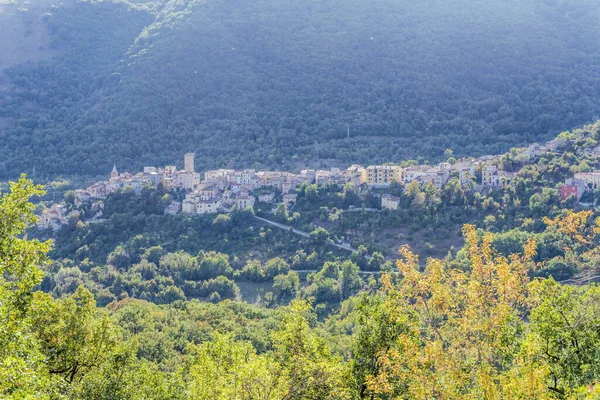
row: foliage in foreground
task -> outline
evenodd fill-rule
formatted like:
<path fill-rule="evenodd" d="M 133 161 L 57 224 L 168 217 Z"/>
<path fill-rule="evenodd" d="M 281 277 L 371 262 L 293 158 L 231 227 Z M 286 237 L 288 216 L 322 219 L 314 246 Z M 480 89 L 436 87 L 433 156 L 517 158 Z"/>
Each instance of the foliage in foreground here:
<path fill-rule="evenodd" d="M 81 286 L 74 294 L 57 299 L 34 289 L 43 279 L 39 267 L 44 265 L 50 244 L 21 237 L 26 226 L 34 220 L 29 198 L 42 192 L 23 177 L 0 200 L 0 398 L 142 399 L 468 399 L 560 399 L 593 398 L 599 393 L 595 383 L 600 376 L 600 337 L 597 323 L 600 316 L 600 289 L 594 285 L 587 287 L 562 286 L 551 279 L 529 281 L 527 271 L 535 267 L 536 242 L 528 240 L 521 255 L 502 256 L 492 248 L 492 234 L 481 235 L 471 226 L 465 226 L 465 260 L 428 260 L 424 270 L 419 266 L 417 257 L 405 247 L 397 264 L 400 274 L 383 275 L 380 291 L 348 298 L 339 313 L 319 325 L 309 301 L 297 300 L 272 312 L 230 301 L 215 305 L 181 301 L 161 306 L 132 300 L 97 309 L 91 292 Z M 548 222 L 572 236 L 571 247 L 586 244 L 587 214 L 571 215 Z"/>

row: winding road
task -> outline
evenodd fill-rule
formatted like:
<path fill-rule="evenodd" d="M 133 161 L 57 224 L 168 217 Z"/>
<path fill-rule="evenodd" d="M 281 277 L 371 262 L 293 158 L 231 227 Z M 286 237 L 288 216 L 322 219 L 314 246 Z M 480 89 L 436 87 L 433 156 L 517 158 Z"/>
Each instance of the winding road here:
<path fill-rule="evenodd" d="M 310 237 L 308 233 L 283 224 L 272 221 L 256 216 L 255 217 L 256 219 L 265 223 L 283 230 L 285 230 L 295 234 L 306 238 Z M 352 247 L 347 245 L 332 243 L 334 242 L 328 242 L 328 244 L 337 248 L 355 253 L 359 252 Z"/>

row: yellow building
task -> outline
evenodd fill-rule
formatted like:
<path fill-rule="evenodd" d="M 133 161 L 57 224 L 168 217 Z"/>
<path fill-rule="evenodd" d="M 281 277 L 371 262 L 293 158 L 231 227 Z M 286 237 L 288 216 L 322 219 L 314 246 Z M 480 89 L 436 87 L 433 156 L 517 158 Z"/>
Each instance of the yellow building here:
<path fill-rule="evenodd" d="M 363 166 L 357 165 L 353 165 L 346 169 L 344 174 L 347 178 L 349 182 L 353 183 L 354 185 L 359 186 L 366 183 L 367 177 L 367 170 Z"/>
<path fill-rule="evenodd" d="M 402 182 L 402 169 L 398 166 L 378 165 L 376 166 L 371 166 L 367 167 L 366 180 L 366 184 L 374 186 L 384 185 L 388 185 L 394 182 Z"/>

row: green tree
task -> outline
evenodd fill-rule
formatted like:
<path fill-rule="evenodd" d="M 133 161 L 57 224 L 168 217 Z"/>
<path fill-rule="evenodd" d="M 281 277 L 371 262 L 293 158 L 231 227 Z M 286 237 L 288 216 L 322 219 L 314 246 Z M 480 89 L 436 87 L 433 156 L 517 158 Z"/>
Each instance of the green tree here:
<path fill-rule="evenodd" d="M 312 330 L 309 323 L 314 316 L 308 303 L 295 299 L 288 307 L 283 307 L 278 310 L 279 328 L 273 333 L 274 359 L 282 367 L 281 375 L 283 395 L 282 399 L 347 399 L 352 398 L 352 392 L 348 383 L 348 371 L 340 359 L 332 354 L 327 343 Z"/>
<path fill-rule="evenodd" d="M 338 279 L 340 283 L 340 288 L 341 292 L 342 300 L 346 299 L 354 295 L 361 289 L 362 285 L 362 280 L 359 274 L 360 271 L 358 266 L 351 261 L 346 261 L 341 264 L 341 266 Z"/>
<path fill-rule="evenodd" d="M 190 399 L 195 400 L 232 399 L 254 399 L 273 400 L 286 398 L 284 394 L 279 373 L 280 368 L 271 357 L 265 355 L 259 356 L 249 342 L 236 342 L 232 334 L 223 335 L 217 333 L 214 340 L 197 346 L 189 346 L 187 351 L 190 356 L 190 361 L 185 378 Z"/>
<path fill-rule="evenodd" d="M 92 294 L 86 288 L 80 287 L 73 295 L 64 299 L 53 300 L 50 295 L 40 292 L 36 292 L 33 304 L 33 321 L 32 330 L 39 344 L 45 363 L 50 374 L 57 374 L 70 384 L 80 381 L 90 370 L 97 368 L 105 362 L 117 344 L 117 333 L 116 328 L 110 321 L 107 314 L 97 317 L 96 304 Z"/>
<path fill-rule="evenodd" d="M 35 222 L 36 218 L 33 214 L 34 207 L 30 201 L 31 197 L 44 195 L 43 189 L 22 176 L 18 181 L 9 183 L 10 191 L 2 194 L 0 198 L 0 327 L 0 396 L 16 398 L 45 398 L 43 391 L 50 380 L 49 376 L 41 367 L 43 358 L 31 329 L 32 323 L 32 289 L 42 281 L 42 273 L 39 268 L 46 264 L 46 255 L 50 248 L 50 242 L 43 243 L 36 240 L 27 240 L 21 236 L 27 227 Z"/>
<path fill-rule="evenodd" d="M 274 277 L 273 282 L 273 292 L 277 299 L 286 300 L 293 298 L 298 292 L 300 288 L 300 282 L 299 277 L 297 272 L 290 271 L 286 274 L 281 274 Z"/>
<path fill-rule="evenodd" d="M 200 252 L 197 258 L 199 263 L 198 279 L 209 279 L 221 276 L 231 277 L 233 273 L 233 269 L 230 264 L 228 256 L 224 254 L 215 252 Z"/>
<path fill-rule="evenodd" d="M 220 214 L 216 216 L 212 223 L 213 227 L 219 232 L 223 233 L 228 231 L 230 227 L 231 219 L 230 215 L 224 214 Z"/>
<path fill-rule="evenodd" d="M 290 269 L 289 265 L 281 257 L 278 257 L 268 260 L 264 267 L 263 280 L 272 280 L 276 275 L 283 274 L 287 273 Z"/>
<path fill-rule="evenodd" d="M 71 190 L 70 190 L 66 192 L 65 193 L 63 197 L 63 198 L 66 204 L 71 205 L 69 206 L 74 206 L 75 204 L 76 195 L 75 191 Z"/>
<path fill-rule="evenodd" d="M 325 244 L 330 238 L 330 233 L 325 229 L 321 227 L 319 227 L 315 229 L 310 233 L 310 239 L 315 243 L 321 245 Z"/>
<path fill-rule="evenodd" d="M 554 392 L 562 396 L 569 395 L 579 388 L 596 382 L 600 375 L 600 332 L 597 327 L 600 316 L 600 289 L 596 284 L 590 287 L 582 288 L 561 285 L 551 279 L 543 281 L 531 283 L 533 295 L 530 300 L 534 306 L 530 316 L 531 324 L 530 339 L 538 343 L 539 355 L 549 366 L 549 374 L 548 387 Z"/>
<path fill-rule="evenodd" d="M 277 207 L 275 213 L 275 217 L 278 221 L 283 222 L 288 222 L 289 216 L 288 208 L 287 207 L 286 203 L 279 203 Z"/>

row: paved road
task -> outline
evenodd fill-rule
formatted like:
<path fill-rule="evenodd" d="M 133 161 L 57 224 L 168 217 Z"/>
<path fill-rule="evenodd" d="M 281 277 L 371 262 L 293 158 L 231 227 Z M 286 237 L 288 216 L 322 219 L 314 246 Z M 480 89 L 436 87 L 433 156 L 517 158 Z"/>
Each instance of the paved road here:
<path fill-rule="evenodd" d="M 256 216 L 255 218 L 263 222 L 283 230 L 286 230 L 303 237 L 310 238 L 308 233 L 283 224 L 272 221 Z M 358 251 L 350 246 L 329 242 L 328 244 L 332 246 L 336 247 L 340 249 L 356 253 Z"/>
<path fill-rule="evenodd" d="M 572 285 L 581 286 L 600 281 L 600 275 L 596 275 L 596 276 L 573 278 L 561 281 L 558 281 L 559 284 L 568 285 Z"/>
<path fill-rule="evenodd" d="M 284 230 L 291 231 L 296 234 L 307 238 L 310 237 L 308 233 L 291 227 L 283 224 L 268 220 L 267 219 L 256 216 L 254 217 L 259 220 L 268 224 Z"/>
<path fill-rule="evenodd" d="M 297 270 L 291 269 L 290 271 L 296 272 L 299 273 L 309 273 L 318 272 L 321 271 L 317 269 L 309 270 Z M 380 274 L 383 272 L 379 271 L 361 271 L 363 270 L 359 271 L 359 274 L 372 275 Z M 393 271 L 396 272 L 398 271 Z"/>

